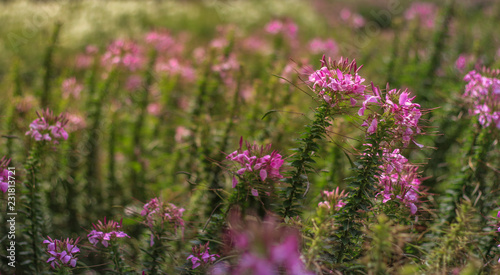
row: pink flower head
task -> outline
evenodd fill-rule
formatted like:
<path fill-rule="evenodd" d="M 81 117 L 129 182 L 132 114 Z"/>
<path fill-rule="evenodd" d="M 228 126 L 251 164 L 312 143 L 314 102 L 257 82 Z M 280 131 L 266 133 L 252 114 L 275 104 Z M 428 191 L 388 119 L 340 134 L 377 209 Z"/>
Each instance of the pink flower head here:
<path fill-rule="evenodd" d="M 271 144 L 264 146 L 246 144 L 247 150 L 243 151 L 241 147 L 242 143 L 240 139 L 240 148 L 227 156 L 226 159 L 230 160 L 238 164 L 239 168 L 236 173 L 241 176 L 255 177 L 262 183 L 276 181 L 282 178 L 281 171 L 282 165 L 284 164 L 284 160 L 280 154 L 276 151 L 271 151 Z M 251 190 L 252 195 L 258 196 L 258 191 L 252 187 Z M 238 182 L 233 180 L 233 186 L 235 187 Z"/>
<path fill-rule="evenodd" d="M 344 193 L 344 191 L 340 191 L 338 186 L 335 190 L 331 191 L 323 191 L 322 195 L 325 201 L 318 203 L 318 207 L 326 209 L 329 211 L 333 208 L 331 207 L 334 206 L 333 210 L 337 211 L 341 208 L 347 204 L 342 199 L 346 197 L 347 197 L 348 193 Z"/>
<path fill-rule="evenodd" d="M 418 171 L 418 167 L 413 165 L 405 165 L 400 169 L 388 170 L 392 172 L 387 173 L 388 169 L 386 169 L 379 177 L 379 185 L 382 190 L 376 196 L 383 195 L 383 203 L 393 199 L 397 199 L 408 207 L 412 215 L 416 214 L 420 196 L 419 192 L 421 180 L 419 178 Z M 385 167 L 392 164 L 386 164 Z"/>
<path fill-rule="evenodd" d="M 77 253 L 81 252 L 77 246 L 79 238 L 75 241 L 72 239 L 67 239 L 62 241 L 55 239 L 54 240 L 47 236 L 48 239 L 43 241 L 43 243 L 48 245 L 46 251 L 49 256 L 47 263 L 49 263 L 53 269 L 58 269 L 64 266 L 73 268 L 76 267 L 77 260 Z"/>
<path fill-rule="evenodd" d="M 0 190 L 5 193 L 8 191 L 9 185 L 9 177 L 11 174 L 11 173 L 7 168 L 10 162 L 10 159 L 7 159 L 5 156 L 0 159 Z"/>
<path fill-rule="evenodd" d="M 184 230 L 185 225 L 182 216 L 185 209 L 178 207 L 171 203 L 167 204 L 161 201 L 157 198 L 152 198 L 149 202 L 145 204 L 141 212 L 141 216 L 145 217 L 144 223 L 149 227 L 152 232 L 151 237 L 151 247 L 154 243 L 154 236 L 156 232 L 166 228 L 174 234 L 176 233 L 178 229 Z"/>
<path fill-rule="evenodd" d="M 57 116 L 54 115 L 53 112 L 47 109 L 41 113 L 37 113 L 38 118 L 33 121 L 30 125 L 30 130 L 25 133 L 30 136 L 37 141 L 51 141 L 55 144 L 58 144 L 60 140 L 68 140 L 68 134 L 65 129 L 68 122 L 65 114 L 61 114 Z"/>
<path fill-rule="evenodd" d="M 411 141 L 419 147 L 421 148 L 424 146 L 415 142 L 415 137 L 421 133 L 419 122 L 421 115 L 422 115 L 419 104 L 413 103 L 415 97 L 411 97 L 407 90 L 402 91 L 393 89 L 388 91 L 386 94 L 385 101 L 381 102 L 380 104 L 384 110 L 384 113 L 389 115 L 389 118 L 384 118 L 384 122 L 391 124 L 390 130 L 392 140 L 391 144 L 397 143 L 401 142 L 404 147 L 408 147 Z"/>
<path fill-rule="evenodd" d="M 419 2 L 415 2 L 406 10 L 405 15 L 406 20 L 410 20 L 417 19 L 419 20 L 420 24 L 427 28 L 433 28 L 435 19 L 437 13 L 437 9 L 434 3 L 429 3 Z"/>
<path fill-rule="evenodd" d="M 500 79 L 496 77 L 500 72 L 498 71 L 491 71 L 485 70 L 484 75 L 482 75 L 473 70 L 466 75 L 464 79 L 467 83 L 465 89 L 464 98 L 471 106 L 469 113 L 478 116 L 479 123 L 484 127 L 488 127 L 492 125 L 500 130 Z M 492 76 L 484 76 L 487 74 Z"/>
<path fill-rule="evenodd" d="M 68 98 L 68 97 L 72 96 L 76 99 L 78 99 L 81 91 L 83 90 L 83 85 L 79 84 L 74 76 L 63 81 L 62 86 L 62 94 L 64 98 Z"/>
<path fill-rule="evenodd" d="M 265 29 L 268 33 L 276 35 L 276 34 L 280 34 L 280 33 L 290 38 L 295 38 L 297 34 L 298 28 L 298 27 L 293 21 L 288 19 L 289 20 L 273 20 L 268 23 L 265 27 Z"/>
<path fill-rule="evenodd" d="M 136 44 L 134 42 L 121 40 L 116 40 L 109 45 L 106 52 L 102 55 L 101 62 L 106 68 L 117 67 L 121 67 L 133 72 L 143 67 L 144 63 L 144 59 L 142 49 Z"/>
<path fill-rule="evenodd" d="M 193 246 L 192 249 L 192 253 L 187 259 L 187 260 L 191 260 L 192 264 L 192 269 L 195 269 L 201 265 L 206 266 L 213 264 L 216 260 L 216 258 L 221 256 L 214 254 L 209 254 L 209 245 L 208 241 L 205 245 Z"/>
<path fill-rule="evenodd" d="M 95 45 L 88 45 L 86 48 L 85 53 L 77 55 L 76 60 L 76 67 L 80 69 L 85 69 L 90 68 L 93 63 L 95 59 L 95 57 L 99 50 Z"/>
<path fill-rule="evenodd" d="M 309 44 L 309 48 L 313 54 L 324 54 L 328 56 L 333 56 L 337 55 L 338 51 L 338 46 L 336 42 L 332 39 L 323 40 L 319 38 L 314 38 Z"/>
<path fill-rule="evenodd" d="M 101 242 L 104 247 L 108 247 L 109 243 L 117 239 L 126 237 L 131 238 L 127 234 L 122 231 L 119 231 L 122 225 L 122 221 L 118 222 L 120 223 L 110 220 L 111 221 L 106 221 L 106 216 L 103 223 L 99 220 L 97 224 L 93 224 L 94 229 L 87 235 L 90 243 L 95 246 L 100 242 Z"/>
<path fill-rule="evenodd" d="M 239 262 L 229 274 L 281 274 L 278 272 L 283 272 L 283 274 L 313 274 L 306 270 L 305 266 L 301 259 L 299 237 L 298 232 L 291 228 L 285 227 L 281 227 L 274 217 L 266 217 L 264 221 L 254 219 L 242 221 L 238 214 L 232 212 L 229 218 L 231 227 L 228 240 L 233 248 L 235 254 L 240 255 Z"/>
<path fill-rule="evenodd" d="M 171 35 L 167 32 L 161 32 L 153 31 L 146 34 L 146 39 L 145 37 L 146 43 L 147 43 L 155 47 L 157 51 L 161 52 L 162 51 L 166 51 L 170 49 L 174 46 L 175 42 L 175 41 Z"/>
<path fill-rule="evenodd" d="M 321 69 L 316 71 L 309 76 L 309 81 L 312 85 L 312 88 L 329 106 L 334 107 L 339 106 L 344 102 L 348 102 L 348 105 L 355 106 L 358 100 L 362 99 L 365 100 L 365 93 L 364 93 L 366 86 L 362 84 L 365 79 L 358 75 L 359 69 L 363 66 L 357 67 L 357 66 L 355 61 L 350 62 L 346 59 L 341 58 L 338 62 L 336 61 L 332 62 L 330 58 L 327 63 L 325 56 L 323 57 Z"/>

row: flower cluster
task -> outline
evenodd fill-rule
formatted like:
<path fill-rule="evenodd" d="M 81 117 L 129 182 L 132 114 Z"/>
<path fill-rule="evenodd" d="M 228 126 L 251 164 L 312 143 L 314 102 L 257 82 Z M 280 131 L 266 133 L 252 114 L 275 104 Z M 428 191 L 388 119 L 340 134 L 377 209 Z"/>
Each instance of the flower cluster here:
<path fill-rule="evenodd" d="M 76 79 L 75 77 L 72 77 L 67 79 L 62 82 L 62 94 L 64 98 L 68 98 L 71 96 L 75 98 L 76 99 L 78 99 L 80 94 L 83 89 L 83 85 L 79 84 Z"/>
<path fill-rule="evenodd" d="M 64 267 L 75 267 L 78 259 L 76 254 L 81 251 L 77 246 L 78 241 L 79 243 L 79 238 L 75 241 L 69 238 L 63 241 L 55 239 L 53 240 L 48 235 L 48 239 L 43 241 L 44 244 L 48 244 L 46 251 L 50 256 L 47 261 L 53 269 Z"/>
<path fill-rule="evenodd" d="M 335 56 L 338 52 L 338 48 L 339 48 L 337 44 L 334 40 L 330 38 L 330 39 L 323 40 L 319 38 L 316 38 L 309 42 L 309 49 L 310 49 L 312 53 L 317 54 L 322 53 L 329 56 Z"/>
<path fill-rule="evenodd" d="M 144 63 L 144 59 L 141 48 L 136 44 L 132 42 L 128 41 L 120 40 L 116 40 L 109 45 L 106 52 L 103 55 L 101 59 L 102 64 L 107 67 L 122 67 L 127 69 L 130 71 L 135 71 L 141 68 Z"/>
<path fill-rule="evenodd" d="M 30 130 L 26 132 L 26 135 L 29 135 L 37 141 L 51 141 L 55 144 L 58 144 L 60 139 L 67 140 L 68 138 L 68 134 L 64 128 L 68 121 L 65 115 L 61 114 L 58 116 L 54 116 L 53 112 L 48 109 L 41 113 L 37 113 L 38 118 L 33 121 L 29 126 Z"/>
<path fill-rule="evenodd" d="M 283 178 L 281 174 L 281 170 L 284 160 L 280 154 L 276 151 L 269 152 L 271 149 L 271 144 L 264 146 L 251 145 L 247 143 L 247 150 L 243 151 L 242 148 L 243 139 L 240 139 L 240 148 L 227 156 L 226 159 L 236 162 L 242 167 L 236 173 L 241 176 L 248 175 L 257 175 L 263 183 L 264 182 L 269 179 L 273 181 Z M 236 177 L 233 177 L 233 188 L 235 188 L 238 183 Z M 254 196 L 258 196 L 258 191 L 252 188 L 252 193 Z"/>
<path fill-rule="evenodd" d="M 179 228 L 183 230 L 185 224 L 182 216 L 185 209 L 177 207 L 173 204 L 169 203 L 167 204 L 161 201 L 157 198 L 153 198 L 153 199 L 144 205 L 141 215 L 145 217 L 145 222 L 150 228 L 152 232 L 151 237 L 151 245 L 155 244 L 154 243 L 154 230 L 156 230 L 156 227 L 164 228 L 166 223 L 173 227 L 173 233 L 176 233 Z"/>
<path fill-rule="evenodd" d="M 99 51 L 99 50 L 96 46 L 92 45 L 88 45 L 86 48 L 85 53 L 81 54 L 79 54 L 76 58 L 76 67 L 80 69 L 86 69 L 90 67 L 93 63 L 95 59 L 95 57 Z"/>
<path fill-rule="evenodd" d="M 354 27 L 355 28 L 359 28 L 357 29 L 364 27 L 366 23 L 366 21 L 364 17 L 358 13 L 354 13 L 350 10 L 346 8 L 343 8 L 340 12 L 340 17 L 343 22 Z"/>
<path fill-rule="evenodd" d="M 10 162 L 10 159 L 7 159 L 5 156 L 0 159 L 0 190 L 5 193 L 6 193 L 9 187 L 9 176 L 10 172 L 7 168 Z"/>
<path fill-rule="evenodd" d="M 500 112 L 499 108 L 500 96 L 500 79 L 497 78 L 484 76 L 473 70 L 466 75 L 464 79 L 467 83 L 465 89 L 464 97 L 468 99 L 472 106 L 470 113 L 478 115 L 480 124 L 484 127 L 488 127 L 492 124 L 500 129 Z"/>
<path fill-rule="evenodd" d="M 169 33 L 165 32 L 152 31 L 152 32 L 147 33 L 145 39 L 146 43 L 147 43 L 155 47 L 157 51 L 166 51 L 173 47 L 175 43 L 174 39 Z"/>
<path fill-rule="evenodd" d="M 236 212 L 232 212 L 229 217 L 230 223 L 230 228 L 228 240 L 236 253 L 241 255 L 236 266 L 233 266 L 231 272 L 227 269 L 225 274 L 282 274 L 294 274 L 298 275 L 313 274 L 306 270 L 299 251 L 299 235 L 297 231 L 291 228 L 279 226 L 275 218 L 271 217 L 267 217 L 263 222 L 256 219 L 248 219 L 244 223 Z M 225 268 L 230 269 L 227 265 Z"/>
<path fill-rule="evenodd" d="M 107 222 L 105 217 L 103 223 L 99 220 L 97 224 L 93 224 L 94 229 L 87 235 L 90 243 L 95 246 L 100 242 L 101 242 L 104 247 L 108 247 L 110 242 L 118 238 L 122 238 L 126 237 L 131 238 L 127 234 L 122 231 L 117 230 L 121 228 L 122 222 L 121 220 L 120 223 L 111 220 Z"/>
<path fill-rule="evenodd" d="M 366 86 L 362 84 L 365 79 L 358 75 L 358 72 L 361 67 L 358 68 L 355 61 L 348 63 L 348 60 L 340 59 L 339 63 L 328 61 L 323 57 L 321 69 L 316 71 L 309 76 L 309 80 L 312 85 L 313 90 L 315 90 L 322 99 L 332 107 L 338 106 L 342 102 L 346 100 L 350 101 L 351 106 L 355 106 L 359 99 L 364 99 Z"/>
<path fill-rule="evenodd" d="M 272 20 L 272 21 L 268 23 L 265 27 L 265 29 L 268 33 L 273 34 L 279 34 L 281 33 L 290 38 L 295 38 L 297 34 L 298 28 L 298 27 L 293 21 L 289 20 L 281 21 L 283 20 Z"/>
<path fill-rule="evenodd" d="M 216 259 L 216 257 L 220 257 L 219 255 L 215 254 L 209 254 L 209 242 L 204 245 L 194 246 L 192 249 L 192 253 L 187 259 L 187 260 L 191 260 L 192 264 L 192 269 L 195 269 L 201 265 L 209 265 L 214 263 Z"/>
<path fill-rule="evenodd" d="M 340 192 L 339 188 L 338 186 L 335 190 L 331 191 L 323 191 L 322 196 L 323 194 L 324 201 L 319 203 L 317 207 L 325 209 L 329 211 L 332 210 L 332 205 L 334 210 L 338 210 L 347 204 L 342 200 L 342 198 L 347 197 L 348 194 L 343 191 Z"/>
<path fill-rule="evenodd" d="M 405 19 L 408 20 L 418 19 L 423 26 L 429 28 L 433 28 L 435 19 L 437 12 L 436 6 L 433 3 L 415 2 L 405 11 Z"/>
<path fill-rule="evenodd" d="M 380 182 L 379 183 L 383 190 L 376 195 L 383 195 L 383 204 L 392 199 L 397 199 L 409 207 L 411 214 L 414 215 L 417 211 L 416 203 L 419 203 L 419 188 L 421 181 L 418 177 L 418 167 L 413 165 L 404 165 L 400 171 L 394 170 L 390 173 L 382 173 L 379 177 Z"/>
<path fill-rule="evenodd" d="M 422 133 L 419 125 L 419 121 L 422 115 L 420 108 L 420 105 L 412 102 L 415 97 L 410 97 L 410 93 L 406 90 L 403 91 L 394 89 L 388 91 L 385 96 L 385 100 L 379 102 L 381 99 L 379 88 L 373 87 L 374 93 L 376 95 L 367 96 L 365 101 L 363 103 L 363 107 L 359 110 L 358 115 L 363 116 L 368 103 L 374 102 L 380 105 L 384 111 L 384 115 L 377 117 L 370 116 L 362 125 L 363 126 L 368 127 L 367 132 L 369 135 L 375 133 L 380 122 L 383 121 L 387 126 L 391 135 L 391 143 L 401 142 L 405 148 L 408 147 L 411 141 L 419 147 L 422 148 L 423 146 L 415 141 L 415 136 Z"/>

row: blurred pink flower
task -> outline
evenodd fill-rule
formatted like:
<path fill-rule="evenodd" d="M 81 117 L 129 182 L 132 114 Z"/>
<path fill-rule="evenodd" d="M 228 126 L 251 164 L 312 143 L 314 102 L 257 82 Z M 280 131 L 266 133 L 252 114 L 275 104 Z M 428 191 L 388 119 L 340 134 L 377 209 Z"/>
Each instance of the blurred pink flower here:
<path fill-rule="evenodd" d="M 159 116 L 161 113 L 162 107 L 161 109 L 161 104 L 157 102 L 153 102 L 149 104 L 147 108 L 148 113 L 155 116 Z"/>
<path fill-rule="evenodd" d="M 141 76 L 139 75 L 131 75 L 127 78 L 125 86 L 126 90 L 127 90 L 131 92 L 139 90 L 143 84 L 143 80 Z"/>
<path fill-rule="evenodd" d="M 434 3 L 424 2 L 413 2 L 410 7 L 406 10 L 405 15 L 406 20 L 410 20 L 417 19 L 420 21 L 420 24 L 427 28 L 433 28 L 435 23 L 435 19 L 437 12 L 437 8 Z"/>
<path fill-rule="evenodd" d="M 101 61 L 103 65 L 108 68 L 115 67 L 121 67 L 125 68 L 130 71 L 136 71 L 142 68 L 144 64 L 144 59 L 143 55 L 142 50 L 139 45 L 131 41 L 115 40 L 107 47 L 107 51 L 102 55 Z"/>
<path fill-rule="evenodd" d="M 78 83 L 75 77 L 72 77 L 67 79 L 62 82 L 62 94 L 64 98 L 68 98 L 72 96 L 76 99 L 78 99 L 82 90 L 83 90 L 83 85 Z"/>

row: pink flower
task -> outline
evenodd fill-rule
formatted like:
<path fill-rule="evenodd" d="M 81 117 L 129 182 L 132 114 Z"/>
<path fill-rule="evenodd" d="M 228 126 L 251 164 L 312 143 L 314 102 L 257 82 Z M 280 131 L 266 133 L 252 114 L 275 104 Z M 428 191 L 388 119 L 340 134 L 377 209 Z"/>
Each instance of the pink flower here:
<path fill-rule="evenodd" d="M 338 51 L 338 46 L 334 40 L 333 39 L 329 39 L 323 40 L 319 38 L 314 38 L 309 44 L 309 48 L 313 54 L 324 54 L 328 56 L 333 56 L 337 55 Z"/>
<path fill-rule="evenodd" d="M 247 150 L 243 151 L 241 148 L 226 156 L 226 159 L 234 162 L 238 164 L 236 174 L 250 179 L 255 177 L 257 179 L 262 183 L 267 183 L 274 182 L 282 178 L 281 171 L 282 165 L 284 164 L 284 160 L 280 154 L 276 151 L 272 151 L 269 155 L 271 148 L 270 144 L 265 147 L 263 146 L 260 147 L 255 144 L 251 145 L 247 143 Z M 259 194 L 258 190 L 253 186 L 248 186 L 251 194 L 257 197 Z M 235 176 L 233 179 L 233 188 L 235 188 L 238 182 Z M 240 146 L 242 146 L 242 140 L 240 140 Z"/>
<path fill-rule="evenodd" d="M 80 252 L 79 248 L 76 246 L 79 241 L 79 237 L 75 242 L 73 239 L 67 239 L 62 241 L 48 237 L 48 239 L 43 241 L 44 244 L 48 244 L 46 251 L 46 253 L 50 256 L 46 263 L 50 263 L 50 264 L 53 269 L 57 269 L 63 266 L 70 267 L 76 267 L 77 260 L 77 256 L 76 254 Z"/>
<path fill-rule="evenodd" d="M 209 244 L 208 242 L 204 245 L 194 246 L 192 249 L 192 254 L 187 259 L 187 260 L 191 260 L 192 264 L 192 269 L 195 269 L 201 265 L 207 266 L 213 264 L 216 260 L 216 258 L 221 256 L 214 254 L 209 254 Z"/>
<path fill-rule="evenodd" d="M 83 85 L 82 85 L 78 83 L 77 82 L 75 77 L 71 77 L 63 81 L 62 86 L 63 98 L 67 98 L 72 95 L 75 99 L 78 99 L 81 91 L 83 90 Z"/>
<path fill-rule="evenodd" d="M 301 259 L 299 239 L 298 232 L 291 228 L 280 227 L 274 218 L 268 216 L 264 223 L 256 219 L 249 220 L 242 222 L 233 211 L 230 216 L 231 229 L 229 233 L 231 244 L 234 245 L 234 253 L 241 255 L 237 265 L 229 274 L 280 274 L 281 271 L 284 274 L 308 275 L 313 274 L 306 270 L 305 266 Z M 246 245 L 236 245 L 243 242 Z"/>
<path fill-rule="evenodd" d="M 173 234 L 177 233 L 178 229 L 184 230 L 185 225 L 182 216 L 185 209 L 178 207 L 171 203 L 167 204 L 161 201 L 157 198 L 152 198 L 149 202 L 145 204 L 141 212 L 141 216 L 145 217 L 144 223 L 150 228 L 151 232 L 151 247 L 154 243 L 154 237 L 157 232 L 162 230 L 166 228 L 166 229 L 170 230 Z M 159 239 L 162 236 L 158 236 Z"/>
<path fill-rule="evenodd" d="M 9 185 L 9 176 L 11 173 L 7 168 L 10 162 L 10 159 L 7 159 L 5 156 L 0 159 L 0 190 L 5 193 L 8 191 Z"/>
<path fill-rule="evenodd" d="M 354 61 L 349 63 L 347 59 L 340 59 L 338 62 L 326 61 L 325 56 L 322 61 L 323 67 L 319 70 L 316 71 L 309 76 L 309 81 L 312 85 L 312 88 L 318 95 L 321 98 L 332 107 L 337 106 L 344 102 L 349 102 L 351 106 L 355 106 L 358 99 L 365 99 L 366 95 L 364 93 L 366 86 L 361 84 L 366 80 L 357 74 L 361 67 L 358 68 Z"/>
<path fill-rule="evenodd" d="M 142 68 L 144 64 L 144 58 L 142 53 L 142 49 L 136 44 L 134 42 L 121 40 L 116 40 L 109 45 L 106 52 L 102 55 L 101 62 L 106 68 L 117 67 L 121 67 L 126 69 L 130 71 L 135 71 Z"/>
<path fill-rule="evenodd" d="M 53 112 L 47 109 L 41 113 L 37 113 L 38 118 L 33 121 L 30 125 L 30 130 L 25 133 L 30 136 L 37 141 L 51 141 L 55 144 L 58 144 L 60 140 L 68 140 L 68 134 L 65 129 L 68 122 L 66 115 L 62 114 L 58 116 L 54 116 Z"/>
<path fill-rule="evenodd" d="M 119 228 L 121 228 L 122 221 L 119 223 L 111 220 L 106 222 L 106 216 L 103 223 L 99 220 L 97 224 L 93 224 L 94 229 L 87 235 L 90 243 L 95 246 L 100 242 L 104 247 L 108 247 L 109 243 L 113 241 L 118 238 L 122 238 L 126 237 L 131 238 L 127 234 L 122 231 L 118 231 Z"/>
<path fill-rule="evenodd" d="M 341 208 L 347 204 L 342 200 L 342 199 L 347 197 L 348 193 L 344 193 L 344 191 L 340 192 L 339 188 L 338 186 L 335 190 L 331 191 L 324 191 L 323 190 L 322 195 L 325 200 L 325 201 L 319 203 L 318 206 L 319 208 L 323 208 L 328 210 L 332 210 L 331 206 L 332 204 L 335 208 L 333 210 L 337 211 Z"/>
<path fill-rule="evenodd" d="M 433 3 L 415 2 L 406 10 L 405 15 L 406 20 L 418 19 L 423 26 L 427 28 L 433 28 L 437 10 L 436 6 Z"/>
<path fill-rule="evenodd" d="M 492 125 L 500 129 L 500 111 L 498 102 L 500 102 L 500 79 L 497 78 L 484 76 L 473 70 L 466 75 L 464 79 L 467 83 L 465 89 L 464 98 L 471 104 L 470 114 L 478 115 L 479 123 L 484 127 L 488 127 Z"/>
<path fill-rule="evenodd" d="M 297 34 L 298 28 L 298 27 L 293 21 L 289 20 L 283 20 L 285 21 L 277 20 L 271 20 L 265 27 L 265 29 L 268 33 L 276 35 L 281 33 L 290 38 L 295 38 Z"/>
<path fill-rule="evenodd" d="M 154 31 L 147 33 L 145 39 L 147 44 L 153 45 L 156 49 L 159 52 L 168 50 L 174 45 L 175 41 L 167 32 L 159 32 Z"/>

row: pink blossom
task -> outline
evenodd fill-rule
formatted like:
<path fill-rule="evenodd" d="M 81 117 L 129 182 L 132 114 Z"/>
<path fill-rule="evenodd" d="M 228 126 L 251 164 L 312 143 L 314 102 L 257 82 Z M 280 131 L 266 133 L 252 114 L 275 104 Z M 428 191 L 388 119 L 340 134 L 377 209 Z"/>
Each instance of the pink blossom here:
<path fill-rule="evenodd" d="M 77 246 L 79 239 L 75 241 L 72 239 L 67 239 L 62 241 L 48 237 L 48 239 L 44 240 L 43 243 L 48 245 L 46 251 L 46 253 L 50 256 L 46 263 L 50 263 L 51 267 L 54 269 L 58 269 L 63 266 L 70 267 L 75 267 L 78 259 L 76 254 L 80 252 L 80 250 Z"/>
<path fill-rule="evenodd" d="M 307 271 L 304 264 L 301 259 L 299 239 L 298 232 L 291 228 L 280 227 L 274 218 L 268 216 L 263 223 L 257 219 L 248 220 L 243 222 L 233 212 L 230 216 L 230 220 L 231 228 L 229 238 L 235 253 L 241 255 L 237 264 L 229 274 L 280 274 L 279 271 L 285 274 L 308 275 L 313 273 Z M 241 243 L 245 245 L 235 245 Z"/>
<path fill-rule="evenodd" d="M 365 80 L 357 73 L 361 67 L 358 68 L 355 62 L 348 63 L 347 59 L 341 59 L 337 62 L 327 62 L 325 58 L 323 58 L 322 63 L 323 67 L 309 75 L 309 81 L 312 85 L 312 88 L 318 95 L 321 98 L 332 107 L 338 106 L 340 103 L 348 101 L 352 107 L 357 104 L 357 99 L 365 99 L 365 92 L 366 86 L 362 84 Z"/>
<path fill-rule="evenodd" d="M 500 129 L 500 111 L 498 102 L 500 102 L 500 79 L 493 77 L 484 76 L 473 70 L 466 75 L 464 79 L 467 83 L 465 89 L 464 97 L 471 105 L 470 113 L 478 116 L 479 123 L 484 127 L 489 127 L 491 124 Z"/>
<path fill-rule="evenodd" d="M 134 42 L 121 40 L 116 40 L 109 45 L 106 52 L 102 55 L 101 61 L 104 66 L 108 68 L 115 67 L 121 67 L 125 68 L 130 71 L 136 71 L 142 68 L 145 61 L 143 56 L 142 49 L 136 44 Z"/>
<path fill-rule="evenodd" d="M 103 223 L 99 220 L 97 224 L 93 224 L 94 229 L 87 235 L 90 243 L 95 246 L 100 242 L 101 242 L 104 247 L 108 247 L 110 242 L 114 241 L 118 238 L 122 238 L 126 237 L 131 238 L 127 234 L 122 231 L 119 231 L 122 225 L 122 221 L 119 223 L 111 220 L 107 222 L 105 217 Z"/>
<path fill-rule="evenodd" d="M 47 109 L 41 113 L 37 113 L 38 118 L 33 121 L 30 125 L 30 130 L 25 133 L 30 136 L 37 141 L 51 141 L 55 144 L 58 144 L 60 140 L 68 140 L 68 134 L 65 129 L 68 121 L 66 115 L 62 114 L 56 117 L 51 111 Z"/>
<path fill-rule="evenodd" d="M 157 51 L 164 51 L 171 50 L 170 48 L 174 45 L 175 41 L 170 34 L 166 32 L 161 32 L 153 31 L 146 34 L 146 39 L 145 37 L 146 43 L 147 43 L 154 46 L 155 47 Z"/>
<path fill-rule="evenodd" d="M 0 159 L 0 190 L 5 193 L 8 191 L 9 185 L 9 175 L 11 175 L 11 173 L 7 168 L 10 162 L 10 159 L 7 159 L 5 156 Z"/>
<path fill-rule="evenodd" d="M 319 38 L 314 38 L 316 39 L 311 40 L 309 44 L 309 48 L 313 54 L 324 54 L 328 56 L 333 56 L 337 55 L 338 51 L 338 46 L 336 42 L 332 39 L 329 39 L 323 40 Z"/>
<path fill-rule="evenodd" d="M 319 208 L 323 208 L 328 210 L 332 210 L 332 205 L 335 206 L 333 210 L 337 211 L 341 208 L 347 204 L 343 200 L 343 198 L 346 198 L 348 194 L 343 191 L 340 192 L 339 188 L 338 186 L 335 190 L 331 191 L 323 191 L 322 194 L 323 198 L 325 201 L 319 203 L 318 206 Z"/>
<path fill-rule="evenodd" d="M 418 19 L 423 26 L 427 28 L 433 28 L 437 10 L 436 6 L 432 3 L 422 2 L 413 2 L 410 7 L 406 10 L 405 15 L 406 20 Z"/>
<path fill-rule="evenodd" d="M 72 96 L 76 99 L 78 99 L 82 90 L 83 90 L 83 85 L 79 84 L 76 79 L 75 77 L 72 77 L 67 79 L 62 82 L 62 94 L 64 98 L 68 98 Z"/>
<path fill-rule="evenodd" d="M 178 228 L 183 232 L 185 224 L 182 215 L 185 210 L 184 208 L 180 208 L 171 203 L 167 204 L 161 201 L 157 198 L 152 198 L 149 202 L 145 204 L 141 212 L 141 216 L 145 217 L 144 223 L 150 228 L 151 232 L 151 247 L 154 243 L 154 234 L 161 229 L 165 228 L 169 229 L 173 234 L 177 233 Z M 162 236 L 158 236 L 159 238 Z"/>
<path fill-rule="evenodd" d="M 216 258 L 221 256 L 214 254 L 209 254 L 209 244 L 208 242 L 204 245 L 194 246 L 192 249 L 192 253 L 187 259 L 187 260 L 191 260 L 192 265 L 192 269 L 195 269 L 201 265 L 206 266 L 212 264 L 216 261 Z"/>
<path fill-rule="evenodd" d="M 290 38 L 295 38 L 297 34 L 298 28 L 298 27 L 293 21 L 289 20 L 272 20 L 265 26 L 265 30 L 269 33 L 275 35 L 280 33 Z"/>

